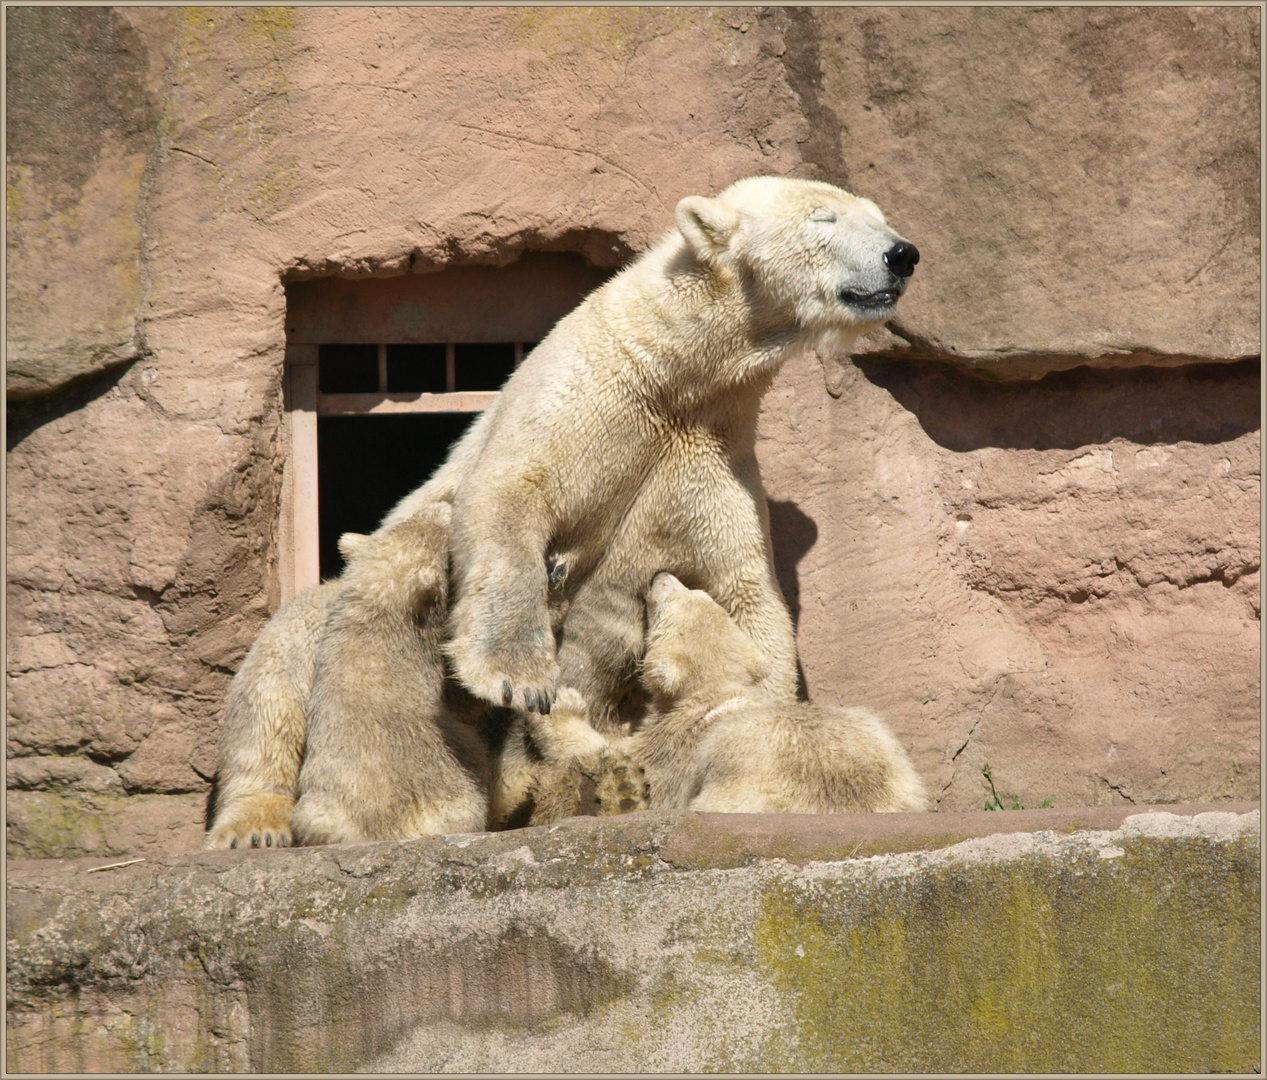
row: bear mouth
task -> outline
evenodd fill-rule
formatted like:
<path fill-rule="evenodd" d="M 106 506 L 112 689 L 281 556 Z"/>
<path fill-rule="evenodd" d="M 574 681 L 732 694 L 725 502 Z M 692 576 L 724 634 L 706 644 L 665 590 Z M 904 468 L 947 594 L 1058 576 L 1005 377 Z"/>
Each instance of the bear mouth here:
<path fill-rule="evenodd" d="M 838 297 L 841 302 L 851 307 L 870 312 L 876 312 L 891 308 L 895 306 L 901 294 L 901 290 L 897 288 L 892 288 L 873 291 L 864 291 L 846 288 L 838 291 Z"/>

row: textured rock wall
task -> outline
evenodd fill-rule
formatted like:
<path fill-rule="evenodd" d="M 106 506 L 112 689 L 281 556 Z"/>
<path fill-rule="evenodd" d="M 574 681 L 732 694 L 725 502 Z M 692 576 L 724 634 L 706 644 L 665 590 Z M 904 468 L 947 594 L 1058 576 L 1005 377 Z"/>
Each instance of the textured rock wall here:
<path fill-rule="evenodd" d="M 7 1064 L 11 1071 L 501 1072 L 1148 1073 L 1249 1072 L 1260 1067 L 1260 844 L 1257 807 L 1226 803 L 1224 813 L 1190 806 L 1143 814 L 1109 807 L 992 814 L 786 816 L 643 814 L 506 833 L 303 850 L 160 854 L 143 863 L 92 872 L 94 860 L 9 864 Z"/>
<path fill-rule="evenodd" d="M 853 186 L 882 194 L 885 211 L 918 238 L 929 259 L 900 314 L 900 333 L 918 355 L 951 360 L 986 372 L 1019 376 L 1079 365 L 1172 364 L 1259 356 L 1259 21 L 1245 9 L 949 10 L 832 8 L 817 15 L 822 97 L 839 119 L 844 170 Z"/>
<path fill-rule="evenodd" d="M 780 551 L 783 587 L 797 610 L 801 661 L 811 699 L 866 703 L 890 719 L 914 747 L 915 760 L 946 810 L 981 807 L 986 763 L 1005 794 L 1033 808 L 1049 797 L 1059 805 L 1249 797 L 1257 791 L 1259 727 L 1259 379 L 1257 363 L 1134 372 L 1068 372 L 1034 383 L 989 386 L 939 366 L 862 361 L 845 373 L 845 390 L 837 401 L 821 393 L 821 372 L 785 370 L 765 411 L 761 458 L 776 517 L 797 540 Z"/>
<path fill-rule="evenodd" d="M 1258 11 L 1254 9 L 512 9 L 118 9 L 15 9 L 9 35 L 8 841 L 16 854 L 126 853 L 196 846 L 226 682 L 278 598 L 277 531 L 282 455 L 283 280 L 321 275 L 390 276 L 457 263 L 505 264 L 527 249 L 576 251 L 612 267 L 670 227 L 675 200 L 759 172 L 827 178 L 877 200 L 924 255 L 897 324 L 866 341 L 857 362 L 809 361 L 785 370 L 762 415 L 762 447 L 784 586 L 798 614 L 804 679 L 814 697 L 872 705 L 890 717 L 948 809 L 980 805 L 987 760 L 1006 796 L 1059 804 L 1252 796 L 1258 771 Z"/>
<path fill-rule="evenodd" d="M 27 7 L 8 20 L 6 44 L 9 148 L 7 184 L 7 392 L 10 399 L 46 393 L 75 377 L 134 361 L 144 350 L 140 305 L 144 288 L 142 243 L 161 103 L 147 30 L 164 32 L 151 13 L 128 18 L 106 7 L 85 11 L 54 7 Z"/>

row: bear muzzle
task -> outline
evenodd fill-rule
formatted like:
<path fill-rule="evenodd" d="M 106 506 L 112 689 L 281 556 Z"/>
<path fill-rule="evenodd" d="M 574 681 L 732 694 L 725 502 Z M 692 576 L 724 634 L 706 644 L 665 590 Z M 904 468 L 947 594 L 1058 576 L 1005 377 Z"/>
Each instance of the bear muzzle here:
<path fill-rule="evenodd" d="M 654 577 L 651 584 L 646 593 L 645 600 L 649 619 L 655 621 L 660 607 L 670 596 L 687 591 L 686 588 L 676 576 L 666 571 L 660 571 Z"/>
<path fill-rule="evenodd" d="M 912 275 L 920 257 L 917 247 L 903 239 L 884 252 L 881 258 L 891 278 L 891 283 L 885 288 L 874 290 L 866 290 L 849 287 L 840 289 L 837 295 L 841 302 L 857 310 L 873 315 L 885 313 L 893 308 L 905 290 L 907 281 Z"/>
<path fill-rule="evenodd" d="M 872 291 L 864 291 L 848 288 L 840 289 L 837 295 L 841 302 L 853 308 L 869 314 L 878 314 L 893 308 L 904 291 L 903 285 L 900 283 L 890 288 Z"/>

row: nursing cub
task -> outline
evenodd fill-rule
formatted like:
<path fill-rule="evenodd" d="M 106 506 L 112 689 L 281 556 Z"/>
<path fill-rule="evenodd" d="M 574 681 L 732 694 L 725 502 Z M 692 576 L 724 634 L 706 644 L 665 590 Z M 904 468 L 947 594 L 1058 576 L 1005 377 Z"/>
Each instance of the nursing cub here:
<path fill-rule="evenodd" d="M 786 813 L 823 813 L 927 810 L 926 790 L 901 745 L 881 720 L 865 709 L 813 705 L 772 695 L 762 687 L 768 661 L 718 604 L 704 591 L 689 590 L 672 574 L 659 573 L 647 593 L 647 641 L 641 682 L 652 698 L 650 714 L 629 742 L 630 755 L 645 767 L 652 809 L 682 808 L 705 812 Z"/>

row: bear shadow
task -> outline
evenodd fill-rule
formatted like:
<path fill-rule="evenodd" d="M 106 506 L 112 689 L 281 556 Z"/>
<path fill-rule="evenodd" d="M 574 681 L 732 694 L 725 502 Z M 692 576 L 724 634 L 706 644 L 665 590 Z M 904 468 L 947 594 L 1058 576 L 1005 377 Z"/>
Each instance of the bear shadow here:
<path fill-rule="evenodd" d="M 768 501 L 775 571 L 777 579 L 791 614 L 794 628 L 798 627 L 801 609 L 798 564 L 818 539 L 818 528 L 815 522 L 792 501 Z M 798 653 L 797 661 L 798 699 L 808 701 L 807 684 Z"/>

